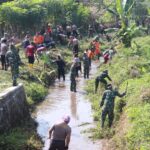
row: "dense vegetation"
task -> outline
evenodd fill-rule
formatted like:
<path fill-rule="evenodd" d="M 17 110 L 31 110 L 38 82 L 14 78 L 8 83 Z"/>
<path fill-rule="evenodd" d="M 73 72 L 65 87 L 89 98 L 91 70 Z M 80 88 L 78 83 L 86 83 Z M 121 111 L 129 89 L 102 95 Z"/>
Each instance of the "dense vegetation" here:
<path fill-rule="evenodd" d="M 2 30 L 6 29 L 12 32 L 16 32 L 20 33 L 24 32 L 29 31 L 32 33 L 37 29 L 39 30 L 39 27 L 43 25 L 47 22 L 49 22 L 54 25 L 60 24 L 64 25 L 69 23 L 73 23 L 77 25 L 78 26 L 87 27 L 87 26 L 90 21 L 90 13 L 89 9 L 81 4 L 76 3 L 72 0 L 31 0 L 33 1 L 25 0 L 15 0 L 15 1 L 7 3 L 3 3 L 0 7 L 0 17 L 1 27 L 4 29 Z"/>

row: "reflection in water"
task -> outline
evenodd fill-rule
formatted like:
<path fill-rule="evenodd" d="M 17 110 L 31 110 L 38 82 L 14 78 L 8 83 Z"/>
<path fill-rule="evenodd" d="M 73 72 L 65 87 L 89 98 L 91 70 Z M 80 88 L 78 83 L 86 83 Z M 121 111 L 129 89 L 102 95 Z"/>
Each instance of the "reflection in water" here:
<path fill-rule="evenodd" d="M 71 126 L 72 130 L 71 141 L 69 146 L 69 150 L 101 150 L 101 145 L 100 143 L 98 144 L 89 139 L 87 134 L 83 134 L 82 132 L 86 129 L 88 129 L 94 125 L 92 114 L 91 106 L 90 102 L 85 99 L 85 93 L 84 88 L 86 81 L 81 77 L 78 78 L 77 87 L 77 92 L 75 93 L 70 92 L 70 83 L 69 76 L 70 75 L 66 76 L 65 86 L 60 88 L 59 83 L 56 82 L 55 86 L 50 87 L 50 91 L 49 94 L 45 100 L 38 106 L 34 114 L 32 114 L 36 117 L 34 117 L 38 123 L 37 133 L 41 136 L 45 144 L 43 150 L 48 150 L 49 144 L 50 141 L 47 139 L 48 135 L 48 131 L 51 126 L 56 122 L 65 114 L 67 114 L 71 116 L 71 120 L 69 125 Z M 96 71 L 96 67 L 95 69 L 93 65 L 91 73 L 92 71 L 93 75 Z M 84 127 L 80 125 L 85 124 Z"/>
<path fill-rule="evenodd" d="M 77 103 L 76 94 L 71 92 L 70 94 L 70 98 L 71 106 L 70 104 L 71 108 L 71 112 L 72 116 L 76 119 L 78 119 L 77 112 Z"/>

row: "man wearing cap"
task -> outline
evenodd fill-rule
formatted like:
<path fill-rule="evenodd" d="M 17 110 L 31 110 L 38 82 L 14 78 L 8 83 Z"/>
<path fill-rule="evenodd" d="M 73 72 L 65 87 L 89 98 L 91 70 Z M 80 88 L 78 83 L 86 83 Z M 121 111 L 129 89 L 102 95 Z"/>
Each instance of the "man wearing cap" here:
<path fill-rule="evenodd" d="M 62 122 L 55 124 L 52 126 L 49 132 L 49 137 L 51 140 L 50 146 L 49 150 L 67 150 L 69 146 L 71 134 L 71 128 L 68 124 L 70 121 L 70 117 L 67 115 L 68 116 L 64 116 L 62 120 Z"/>
<path fill-rule="evenodd" d="M 104 70 L 106 71 L 103 71 L 100 75 L 96 77 L 95 82 L 95 94 L 97 91 L 97 89 L 100 81 L 102 83 L 105 85 L 105 89 L 106 89 L 107 83 L 108 82 L 104 79 L 107 78 L 111 81 L 113 80 L 109 77 L 108 72 L 108 70 Z"/>
<path fill-rule="evenodd" d="M 121 97 L 125 96 L 126 94 L 126 92 L 124 92 L 121 94 L 119 93 L 117 89 L 113 89 L 111 84 L 108 84 L 107 86 L 107 90 L 104 91 L 101 102 L 100 103 L 100 107 L 103 107 L 101 117 L 101 125 L 102 129 L 104 127 L 104 123 L 107 115 L 108 115 L 109 125 L 109 127 L 111 127 L 113 122 L 114 116 L 114 104 L 115 106 L 114 101 L 116 96 Z"/>

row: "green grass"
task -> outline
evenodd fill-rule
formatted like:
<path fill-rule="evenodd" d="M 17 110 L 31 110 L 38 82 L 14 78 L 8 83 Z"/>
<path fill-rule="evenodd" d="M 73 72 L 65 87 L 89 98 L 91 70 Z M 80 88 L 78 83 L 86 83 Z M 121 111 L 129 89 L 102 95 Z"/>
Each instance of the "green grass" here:
<path fill-rule="evenodd" d="M 32 100 L 32 101 L 36 103 L 39 102 L 44 99 L 48 91 L 47 89 L 40 84 L 34 83 L 33 83 L 29 84 L 29 85 L 25 87 L 27 97 Z"/>
<path fill-rule="evenodd" d="M 0 139 L 0 150 L 28 150 L 40 150 L 42 147 L 43 143 L 41 141 L 40 137 L 38 137 L 37 132 L 36 134 L 35 127 L 36 127 L 34 122 L 32 121 L 34 120 L 27 120 L 26 122 L 19 127 L 17 127 L 3 134 L 1 134 Z"/>

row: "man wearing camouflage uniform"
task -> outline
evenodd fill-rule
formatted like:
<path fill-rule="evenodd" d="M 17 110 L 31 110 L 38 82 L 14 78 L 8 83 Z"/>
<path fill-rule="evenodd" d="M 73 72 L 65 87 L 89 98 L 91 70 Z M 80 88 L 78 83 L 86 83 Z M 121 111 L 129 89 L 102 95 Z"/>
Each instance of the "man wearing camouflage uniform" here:
<path fill-rule="evenodd" d="M 70 87 L 70 91 L 76 92 L 76 78 L 75 80 L 76 76 L 76 70 L 77 64 L 74 62 L 71 67 L 71 72 L 70 77 L 71 83 Z"/>
<path fill-rule="evenodd" d="M 12 43 L 9 48 L 9 50 L 6 54 L 6 60 L 7 64 L 11 67 L 12 78 L 13 82 L 13 86 L 16 86 L 17 84 L 17 79 L 19 74 L 19 70 L 20 58 L 18 52 L 16 48 Z"/>
<path fill-rule="evenodd" d="M 100 107 L 104 106 L 103 107 L 101 117 L 101 125 L 102 129 L 104 127 L 104 123 L 107 115 L 108 115 L 109 123 L 109 127 L 111 127 L 113 122 L 114 116 L 114 104 L 115 106 L 114 101 L 116 96 L 121 97 L 125 96 L 126 94 L 126 92 L 125 92 L 121 94 L 116 90 L 113 89 L 111 84 L 108 84 L 107 86 L 107 90 L 105 90 L 102 97 L 102 101 L 100 103 Z"/>
<path fill-rule="evenodd" d="M 86 51 L 83 56 L 83 60 L 84 72 L 84 78 L 86 78 L 84 79 L 89 78 L 89 65 L 90 67 L 89 59 L 86 53 Z"/>
<path fill-rule="evenodd" d="M 102 83 L 105 85 L 105 89 L 106 89 L 107 83 L 108 82 L 104 79 L 107 78 L 111 81 L 112 81 L 108 74 L 108 70 L 104 70 L 106 71 L 103 71 L 100 75 L 96 77 L 95 82 L 95 94 L 97 91 L 97 89 L 100 81 Z"/>

